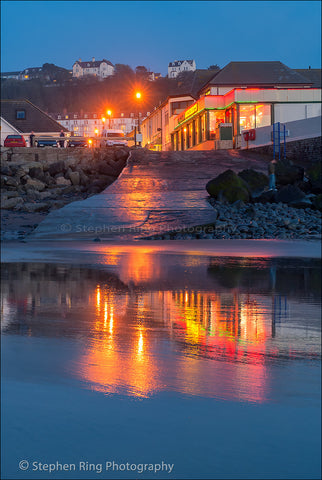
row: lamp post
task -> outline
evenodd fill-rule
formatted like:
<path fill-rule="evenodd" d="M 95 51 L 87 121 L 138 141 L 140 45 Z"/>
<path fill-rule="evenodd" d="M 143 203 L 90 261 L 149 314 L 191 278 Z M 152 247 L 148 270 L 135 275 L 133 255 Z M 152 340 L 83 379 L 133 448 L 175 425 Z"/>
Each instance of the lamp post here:
<path fill-rule="evenodd" d="M 108 109 L 106 113 L 107 113 L 109 122 L 108 123 L 108 127 L 110 130 L 111 126 L 111 119 L 112 111 Z"/>
<path fill-rule="evenodd" d="M 105 117 L 102 117 L 102 135 L 103 137 L 103 132 L 105 128 L 105 121 L 106 121 Z"/>
<path fill-rule="evenodd" d="M 141 133 L 140 128 L 140 124 L 139 107 L 139 102 L 138 105 L 137 109 L 138 119 L 138 132 L 136 133 L 140 134 Z M 141 94 L 140 92 L 136 92 L 136 96 L 135 94 L 137 100 L 139 101 L 141 98 Z M 141 146 L 141 141 L 140 142 L 139 140 L 138 145 Z"/>

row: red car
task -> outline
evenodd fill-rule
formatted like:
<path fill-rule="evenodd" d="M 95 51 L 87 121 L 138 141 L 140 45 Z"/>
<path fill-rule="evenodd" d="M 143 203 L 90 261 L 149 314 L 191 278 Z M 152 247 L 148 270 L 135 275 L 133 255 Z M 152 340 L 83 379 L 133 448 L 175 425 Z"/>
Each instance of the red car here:
<path fill-rule="evenodd" d="M 4 141 L 4 147 L 26 147 L 26 142 L 23 136 L 21 135 L 8 135 Z"/>

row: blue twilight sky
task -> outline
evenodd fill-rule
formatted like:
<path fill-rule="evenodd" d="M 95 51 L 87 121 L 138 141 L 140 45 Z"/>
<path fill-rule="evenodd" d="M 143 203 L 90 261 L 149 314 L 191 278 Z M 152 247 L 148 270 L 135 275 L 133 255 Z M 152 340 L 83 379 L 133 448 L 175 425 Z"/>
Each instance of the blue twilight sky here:
<path fill-rule="evenodd" d="M 213 63 L 222 67 L 231 61 L 279 60 L 292 68 L 321 68 L 321 5 L 319 1 L 222 1 L 10 1 L 2 0 L 1 5 L 1 71 L 13 71 L 49 63 L 71 69 L 74 61 L 80 58 L 84 61 L 94 57 L 99 60 L 105 58 L 114 63 L 124 63 L 134 68 L 138 65 L 144 65 L 153 71 L 166 75 L 168 62 L 178 59 L 195 59 L 197 68 L 206 68 Z"/>

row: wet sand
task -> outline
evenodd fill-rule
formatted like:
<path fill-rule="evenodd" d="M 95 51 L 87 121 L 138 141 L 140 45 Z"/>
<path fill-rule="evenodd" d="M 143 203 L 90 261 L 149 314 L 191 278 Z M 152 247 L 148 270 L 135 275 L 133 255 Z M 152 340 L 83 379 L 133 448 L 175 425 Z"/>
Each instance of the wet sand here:
<path fill-rule="evenodd" d="M 204 255 L 227 257 L 269 258 L 274 257 L 297 258 L 321 258 L 321 245 L 319 241 L 285 240 L 176 240 L 166 241 L 112 242 L 107 241 L 97 242 L 90 242 L 86 241 L 80 242 L 33 242 L 29 243 L 15 242 L 2 243 L 1 250 L 2 262 L 33 261 L 63 262 L 83 264 L 105 264 L 107 254 L 124 255 L 128 253 L 164 253 Z"/>

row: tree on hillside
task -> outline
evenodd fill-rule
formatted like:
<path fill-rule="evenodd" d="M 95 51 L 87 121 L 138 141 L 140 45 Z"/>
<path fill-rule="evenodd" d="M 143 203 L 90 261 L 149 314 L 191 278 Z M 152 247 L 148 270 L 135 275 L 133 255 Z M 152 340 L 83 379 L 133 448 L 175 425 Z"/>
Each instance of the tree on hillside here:
<path fill-rule="evenodd" d="M 52 81 L 61 82 L 70 78 L 71 78 L 71 75 L 68 70 L 62 67 L 59 67 L 53 64 L 48 63 L 44 63 L 42 67 L 42 73 L 44 78 Z"/>
<path fill-rule="evenodd" d="M 148 71 L 146 67 L 144 66 L 137 66 L 135 70 L 136 76 L 140 78 L 145 79 L 148 77 Z"/>
<path fill-rule="evenodd" d="M 133 78 L 134 76 L 134 72 L 130 66 L 125 64 L 115 64 L 114 67 L 115 67 L 114 72 L 114 76 L 116 76 L 126 78 Z"/>
<path fill-rule="evenodd" d="M 217 64 L 213 64 L 215 65 L 210 65 L 208 68 L 208 70 L 216 70 L 220 69 L 219 65 Z"/>

